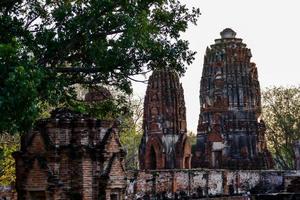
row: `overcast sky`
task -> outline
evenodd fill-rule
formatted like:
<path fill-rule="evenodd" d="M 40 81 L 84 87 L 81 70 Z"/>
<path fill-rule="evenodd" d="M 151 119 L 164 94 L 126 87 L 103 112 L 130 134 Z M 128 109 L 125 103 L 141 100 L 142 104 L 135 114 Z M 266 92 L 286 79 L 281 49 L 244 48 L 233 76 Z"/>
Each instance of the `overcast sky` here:
<path fill-rule="evenodd" d="M 191 49 L 197 52 L 196 58 L 193 64 L 187 67 L 187 71 L 185 75 L 181 80 L 183 84 L 187 111 L 187 121 L 188 129 L 196 133 L 198 117 L 200 112 L 199 99 L 200 78 L 202 73 L 203 59 L 206 47 L 214 43 L 214 39 L 220 38 L 220 32 L 225 28 L 231 28 L 237 33 L 237 37 L 242 39 L 252 51 L 252 62 L 256 63 L 258 70 L 259 79 L 262 89 L 273 86 L 287 86 L 294 85 L 299 86 L 300 80 L 300 0 L 183 0 L 181 1 L 189 7 L 196 7 L 200 8 L 202 14 L 199 19 L 197 26 L 190 26 L 187 32 L 182 37 L 189 40 Z M 138 82 L 133 85 L 135 94 L 143 97 L 147 86 Z"/>

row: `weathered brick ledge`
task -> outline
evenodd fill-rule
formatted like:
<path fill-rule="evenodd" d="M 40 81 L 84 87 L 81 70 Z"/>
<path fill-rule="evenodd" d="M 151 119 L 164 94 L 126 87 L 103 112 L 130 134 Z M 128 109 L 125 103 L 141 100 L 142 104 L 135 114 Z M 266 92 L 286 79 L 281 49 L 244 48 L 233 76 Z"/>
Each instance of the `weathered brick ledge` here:
<path fill-rule="evenodd" d="M 241 170 L 211 169 L 174 169 L 172 170 L 152 170 L 130 171 L 127 172 L 127 182 L 128 180 L 127 195 L 128 199 L 135 199 L 156 196 L 163 196 L 175 198 L 180 196 L 181 198 L 185 196 L 199 198 L 204 197 L 208 197 L 232 195 L 240 195 L 248 193 L 253 194 L 277 193 L 285 191 L 291 182 L 290 180 L 300 176 L 300 171 L 259 170 Z"/>

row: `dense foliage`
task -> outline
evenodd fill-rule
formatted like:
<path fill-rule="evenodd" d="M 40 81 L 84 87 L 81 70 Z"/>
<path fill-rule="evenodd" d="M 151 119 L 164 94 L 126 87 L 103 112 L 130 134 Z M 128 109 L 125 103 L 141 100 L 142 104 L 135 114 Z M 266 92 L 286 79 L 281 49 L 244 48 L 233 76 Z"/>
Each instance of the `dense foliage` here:
<path fill-rule="evenodd" d="M 180 39 L 180 33 L 186 30 L 189 22 L 195 23 L 199 13 L 198 9 L 189 10 L 177 0 L 57 0 L 5 0 L 0 2 L 0 110 L 1 114 L 0 121 L 0 132 L 20 133 L 26 132 L 32 125 L 47 109 L 61 105 L 67 105 L 74 99 L 75 94 L 71 87 L 74 83 L 112 85 L 117 87 L 128 93 L 131 92 L 131 80 L 133 75 L 143 74 L 157 67 L 171 67 L 183 74 L 185 70 L 184 63 L 190 64 L 194 58 L 194 52 L 189 50 L 187 41 Z"/>
<path fill-rule="evenodd" d="M 28 56 L 24 55 L 23 48 L 19 47 L 21 46 L 13 37 L 9 44 L 0 43 L 0 123 L 0 132 L 10 132 L 8 133 L 22 132 L 28 130 L 32 125 L 35 120 L 43 115 L 43 111 L 50 105 L 54 106 L 59 103 L 62 95 L 63 88 L 62 82 L 58 82 L 53 74 L 46 74 L 44 69 L 37 67 L 32 59 Z"/>
<path fill-rule="evenodd" d="M 294 169 L 294 154 L 293 143 L 298 140 L 300 140 L 300 87 L 288 87 L 290 88 L 279 87 L 267 88 L 262 94 L 263 106 L 263 118 L 265 121 L 267 129 L 266 134 L 269 149 L 272 153 L 275 161 L 278 168 L 283 169 Z"/>
<path fill-rule="evenodd" d="M 14 181 L 15 183 L 15 164 L 13 156 L 12 158 L 12 153 L 19 149 L 19 136 L 17 135 L 12 136 L 12 135 L 6 133 L 0 135 L 0 185 L 3 186 L 10 186 Z"/>

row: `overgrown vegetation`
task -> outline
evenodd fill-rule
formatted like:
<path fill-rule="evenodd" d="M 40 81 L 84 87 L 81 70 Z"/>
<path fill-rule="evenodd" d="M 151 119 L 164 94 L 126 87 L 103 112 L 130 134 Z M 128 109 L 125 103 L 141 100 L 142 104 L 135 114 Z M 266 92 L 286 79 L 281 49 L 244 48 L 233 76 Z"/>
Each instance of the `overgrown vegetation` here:
<path fill-rule="evenodd" d="M 274 87 L 272 88 L 268 88 L 262 93 L 263 111 L 263 118 L 266 124 L 267 129 L 266 132 L 266 136 L 269 149 L 273 155 L 277 168 L 282 169 L 294 169 L 294 157 L 295 153 L 293 147 L 294 142 L 300 139 L 300 87 Z"/>
<path fill-rule="evenodd" d="M 19 136 L 17 135 L 11 135 L 7 133 L 5 133 L 0 135 L 0 185 L 3 186 L 8 186 L 12 184 L 15 180 L 15 164 L 13 156 L 12 158 L 12 153 L 19 149 L 20 142 L 19 140 Z"/>
<path fill-rule="evenodd" d="M 144 74 L 156 68 L 163 67 L 173 68 L 181 74 L 185 71 L 185 63 L 190 64 L 194 58 L 195 52 L 189 50 L 188 42 L 180 38 L 180 34 L 186 30 L 189 22 L 195 24 L 199 13 L 198 9 L 189 10 L 177 0 L 135 0 L 131 1 L 117 0 L 58 0 L 54 1 L 46 0 L 5 0 L 0 2 L 0 110 L 2 114 L 0 118 L 0 132 L 17 133 L 23 133 L 29 130 L 37 119 L 42 117 L 45 109 L 60 106 L 73 106 L 76 95 L 72 86 L 76 83 L 84 84 L 87 88 L 96 84 L 113 86 L 127 93 L 131 92 L 131 82 L 133 75 Z"/>

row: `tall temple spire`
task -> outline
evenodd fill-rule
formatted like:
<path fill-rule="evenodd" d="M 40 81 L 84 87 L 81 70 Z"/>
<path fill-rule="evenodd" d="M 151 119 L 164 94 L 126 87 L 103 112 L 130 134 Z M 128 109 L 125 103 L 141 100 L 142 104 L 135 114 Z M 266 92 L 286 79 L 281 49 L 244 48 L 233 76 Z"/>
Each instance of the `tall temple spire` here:
<path fill-rule="evenodd" d="M 215 40 L 215 44 L 211 45 L 206 51 L 201 81 L 200 94 L 200 113 L 198 125 L 196 150 L 193 162 L 193 167 L 227 168 L 250 169 L 259 169 L 272 167 L 272 160 L 270 154 L 267 149 L 264 135 L 265 129 L 263 121 L 258 121 L 261 114 L 261 97 L 256 65 L 250 61 L 252 56 L 249 48 L 247 48 L 240 38 L 235 38 L 236 34 L 231 28 L 226 28 L 221 33 L 221 38 Z"/>
<path fill-rule="evenodd" d="M 191 151 L 190 146 L 187 140 L 186 131 L 186 112 L 182 86 L 179 81 L 179 78 L 176 72 L 166 69 L 159 70 L 155 70 L 149 79 L 148 85 L 144 101 L 144 111 L 143 128 L 144 132 L 140 147 L 139 157 L 140 159 L 140 169 L 161 169 L 184 168 L 190 168 Z"/>

